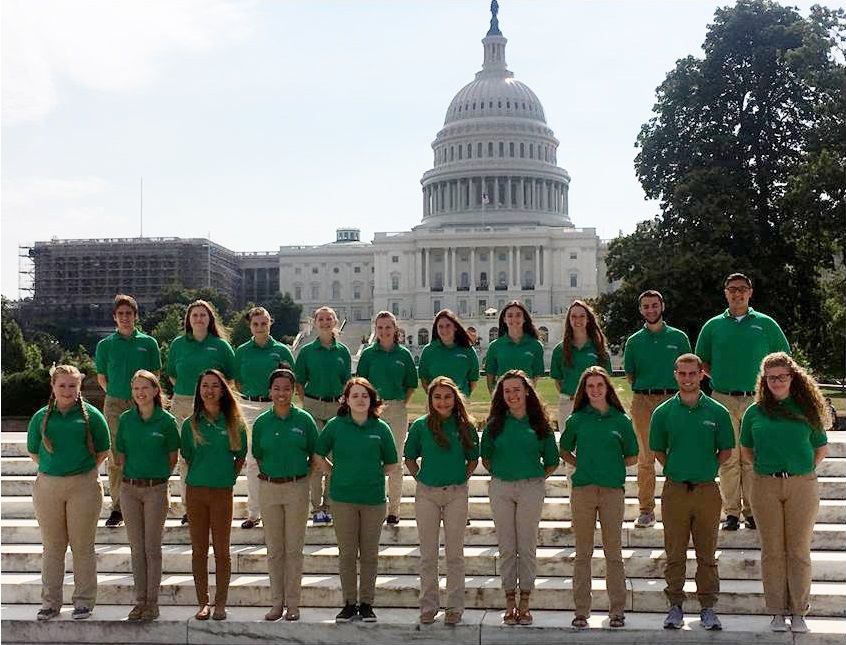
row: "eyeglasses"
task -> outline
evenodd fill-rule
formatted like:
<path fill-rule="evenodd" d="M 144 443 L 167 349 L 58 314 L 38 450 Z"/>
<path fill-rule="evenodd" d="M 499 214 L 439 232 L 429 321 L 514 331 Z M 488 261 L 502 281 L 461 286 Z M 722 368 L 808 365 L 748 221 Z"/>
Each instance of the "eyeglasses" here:
<path fill-rule="evenodd" d="M 792 379 L 792 374 L 777 374 L 775 375 L 766 375 L 766 379 L 768 383 L 786 383 Z"/>
<path fill-rule="evenodd" d="M 750 291 L 749 287 L 744 286 L 742 287 L 726 287 L 726 291 L 732 294 L 741 294 L 746 293 Z"/>

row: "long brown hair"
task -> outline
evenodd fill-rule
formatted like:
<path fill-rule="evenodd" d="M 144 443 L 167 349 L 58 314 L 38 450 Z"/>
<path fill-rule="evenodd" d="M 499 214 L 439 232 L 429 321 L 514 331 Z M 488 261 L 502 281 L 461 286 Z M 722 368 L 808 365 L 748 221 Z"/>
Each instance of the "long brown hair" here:
<path fill-rule="evenodd" d="M 598 376 L 604 379 L 606 386 L 606 403 L 611 407 L 615 408 L 626 415 L 625 409 L 620 400 L 614 387 L 609 375 L 605 369 L 600 366 L 594 365 L 586 369 L 581 375 L 575 395 L 573 409 L 577 411 L 585 407 L 590 405 L 586 390 L 586 383 L 588 378 L 594 376 Z"/>
<path fill-rule="evenodd" d="M 130 385 L 136 378 L 141 378 L 147 381 L 156 388 L 156 394 L 154 397 L 154 406 L 161 408 L 163 407 L 162 396 L 162 391 L 159 379 L 155 374 L 147 370 L 139 369 L 133 375 L 130 381 Z M 138 410 L 138 406 L 133 397 L 133 406 Z"/>
<path fill-rule="evenodd" d="M 517 300 L 512 300 L 501 310 L 498 321 L 498 336 L 501 337 L 507 335 L 507 326 L 505 322 L 505 315 L 508 309 L 516 307 L 522 311 L 524 319 L 523 330 L 524 334 L 536 339 L 538 338 L 538 332 L 533 322 L 530 314 L 524 304 Z"/>
<path fill-rule="evenodd" d="M 526 391 L 526 407 L 530 425 L 540 440 L 553 432 L 549 416 L 544 405 L 539 398 L 529 378 L 522 370 L 512 369 L 504 373 L 498 380 L 492 401 L 488 421 L 488 427 L 492 438 L 496 438 L 503 431 L 506 415 L 509 409 L 504 397 L 504 382 L 509 379 L 520 379 Z"/>
<path fill-rule="evenodd" d="M 571 304 L 566 311 L 564 319 L 564 326 L 562 359 L 565 366 L 572 366 L 573 329 L 570 320 L 570 314 L 573 308 L 577 306 L 583 308 L 587 315 L 587 321 L 586 332 L 596 349 L 598 361 L 605 362 L 609 357 L 608 345 L 606 337 L 599 324 L 597 316 L 588 303 L 577 298 Z"/>
<path fill-rule="evenodd" d="M 443 420 L 433 407 L 433 395 L 436 387 L 445 387 L 452 391 L 455 403 L 451 415 L 455 420 L 461 445 L 465 451 L 470 450 L 475 444 L 472 433 L 476 433 L 475 420 L 467 411 L 464 398 L 457 385 L 451 378 L 444 376 L 438 376 L 432 380 L 428 388 L 428 404 L 427 425 L 437 445 L 445 449 L 449 449 L 449 440 L 446 436 L 443 429 Z"/>
<path fill-rule="evenodd" d="M 822 395 L 812 378 L 794 359 L 784 352 L 776 352 L 768 355 L 763 359 L 757 380 L 756 388 L 755 401 L 767 416 L 789 418 L 805 421 L 816 431 L 821 432 L 831 424 L 830 415 Z M 766 369 L 780 367 L 787 368 L 792 376 L 789 392 L 798 405 L 801 411 L 801 416 L 780 405 L 770 390 L 765 377 Z"/>
<path fill-rule="evenodd" d="M 446 318 L 455 326 L 455 345 L 462 347 L 469 348 L 471 345 L 469 334 L 458 319 L 454 312 L 448 309 L 443 309 L 436 314 L 433 322 L 431 336 L 432 341 L 436 339 L 441 340 L 437 330 L 437 325 L 440 318 Z"/>
<path fill-rule="evenodd" d="M 196 445 L 203 444 L 205 440 L 199 430 L 199 424 L 200 416 L 205 414 L 205 408 L 200 393 L 201 380 L 206 376 L 215 376 L 220 382 L 222 395 L 220 401 L 220 406 L 226 420 L 230 451 L 237 451 L 241 449 L 240 429 L 245 426 L 239 405 L 224 375 L 216 369 L 206 369 L 199 376 L 195 390 L 193 411 L 190 420 L 193 438 Z"/>
<path fill-rule="evenodd" d="M 65 375 L 74 376 L 81 385 L 83 379 L 83 375 L 78 368 L 72 365 L 64 364 L 53 366 L 50 370 L 50 378 L 51 390 L 46 410 L 41 422 L 40 430 L 41 440 L 47 452 L 52 454 L 54 449 L 53 444 L 47 434 L 47 427 L 49 418 L 56 406 L 56 400 L 52 388 L 59 376 Z M 80 392 L 76 400 L 85 424 L 86 440 L 86 445 L 89 452 L 93 457 L 96 454 L 94 446 L 93 434 L 91 430 L 89 414 L 85 404 L 85 400 Z"/>
<path fill-rule="evenodd" d="M 209 320 L 208 333 L 224 340 L 229 341 L 228 332 L 219 320 L 219 317 L 213 304 L 204 300 L 198 299 L 189 304 L 186 310 L 184 318 L 184 330 L 187 335 L 192 335 L 193 331 L 190 322 L 190 314 L 193 308 L 197 307 L 201 307 L 205 308 L 209 316 Z"/>
<path fill-rule="evenodd" d="M 368 392 L 370 399 L 368 413 L 368 417 L 377 419 L 380 418 L 383 403 L 374 387 L 366 378 L 358 376 L 353 376 L 345 384 L 340 400 L 337 416 L 350 416 L 351 412 L 347 399 L 350 389 L 355 385 L 360 385 Z"/>

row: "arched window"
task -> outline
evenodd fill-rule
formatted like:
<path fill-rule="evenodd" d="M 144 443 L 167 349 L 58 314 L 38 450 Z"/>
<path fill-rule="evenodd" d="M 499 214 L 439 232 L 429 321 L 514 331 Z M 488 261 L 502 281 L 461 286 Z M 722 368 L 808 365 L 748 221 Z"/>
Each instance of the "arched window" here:
<path fill-rule="evenodd" d="M 509 142 L 509 156 L 514 158 L 515 154 L 515 146 L 513 142 Z"/>
<path fill-rule="evenodd" d="M 480 141 L 477 144 L 477 158 L 481 158 L 482 157 L 483 145 Z"/>
<path fill-rule="evenodd" d="M 539 341 L 544 344 L 548 343 L 549 336 L 549 332 L 548 327 L 542 326 L 538 328 Z"/>
<path fill-rule="evenodd" d="M 332 300 L 336 301 L 341 299 L 341 287 L 340 282 L 334 281 L 331 286 Z"/>
<path fill-rule="evenodd" d="M 493 157 L 494 155 L 494 147 L 493 142 L 488 142 L 488 157 Z"/>
<path fill-rule="evenodd" d="M 472 144 L 468 143 L 467 146 L 467 157 L 468 159 L 472 158 Z"/>
<path fill-rule="evenodd" d="M 496 327 L 492 327 L 489 331 L 489 342 L 492 342 L 498 338 L 498 328 Z"/>
<path fill-rule="evenodd" d="M 459 287 L 465 289 L 469 289 L 469 272 L 461 272 L 460 278 Z"/>
<path fill-rule="evenodd" d="M 392 275 L 391 278 L 391 288 L 394 292 L 399 290 L 400 279 L 399 275 Z"/>
<path fill-rule="evenodd" d="M 520 155 L 519 153 L 520 158 L 524 158 L 525 156 L 525 146 L 523 142 L 521 142 L 519 147 Z"/>
<path fill-rule="evenodd" d="M 505 271 L 501 271 L 498 275 L 498 286 L 503 287 L 507 287 L 507 276 Z"/>
<path fill-rule="evenodd" d="M 429 344 L 429 331 L 425 328 L 420 328 L 417 335 L 418 341 L 418 346 L 423 346 Z"/>

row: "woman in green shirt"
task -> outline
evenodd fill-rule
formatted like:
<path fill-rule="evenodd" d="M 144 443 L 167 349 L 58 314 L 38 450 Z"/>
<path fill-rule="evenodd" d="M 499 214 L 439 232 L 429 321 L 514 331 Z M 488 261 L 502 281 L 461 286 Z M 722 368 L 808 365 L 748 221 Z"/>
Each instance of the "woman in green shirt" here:
<path fill-rule="evenodd" d="M 119 417 L 114 453 L 123 474 L 122 507 L 131 552 L 136 602 L 128 617 L 129 621 L 157 619 L 159 615 L 158 598 L 162 572 L 162 538 L 169 505 L 168 482 L 177 460 L 179 445 L 179 435 L 175 418 L 162 408 L 161 388 L 158 376 L 146 370 L 137 370 L 131 380 L 131 394 L 134 406 Z"/>
<path fill-rule="evenodd" d="M 454 313 L 448 309 L 442 309 L 434 318 L 431 334 L 432 341 L 424 347 L 419 358 L 418 372 L 422 387 L 427 390 L 431 381 L 438 376 L 448 376 L 456 383 L 465 397 L 470 397 L 479 379 L 479 366 L 478 357 L 468 334 Z"/>
<path fill-rule="evenodd" d="M 107 458 L 109 447 L 109 431 L 103 414 L 81 397 L 82 373 L 73 365 L 59 365 L 51 369 L 51 394 L 47 405 L 36 412 L 29 423 L 27 437 L 27 452 L 39 468 L 33 491 L 33 502 L 42 540 L 42 607 L 37 614 L 38 620 L 48 620 L 60 615 L 67 546 L 71 546 L 74 574 L 73 619 L 86 619 L 92 614 L 97 594 L 95 544 L 96 528 L 102 505 L 103 491 L 96 468 Z"/>
<path fill-rule="evenodd" d="M 521 370 L 530 378 L 533 384 L 544 374 L 544 350 L 538 332 L 526 307 L 520 302 L 515 300 L 508 303 L 501 311 L 498 323 L 498 338 L 490 344 L 485 356 L 486 381 L 489 392 L 493 392 L 498 378 L 510 370 Z"/>
<path fill-rule="evenodd" d="M 751 500 L 761 542 L 761 567 L 766 607 L 774 615 L 770 625 L 772 631 L 787 631 L 785 616 L 791 615 L 790 631 L 807 632 L 804 616 L 809 608 L 811 577 L 811 542 L 819 505 L 819 493 L 815 469 L 827 454 L 826 428 L 831 423 L 824 399 L 812 378 L 785 352 L 775 352 L 763 359 L 756 386 L 755 401 L 745 412 L 742 420 L 740 441 L 743 458 L 753 463 L 755 476 Z"/>
<path fill-rule="evenodd" d="M 202 371 L 196 387 L 193 414 L 181 424 L 181 454 L 188 466 L 186 480 L 186 507 L 188 512 L 192 547 L 192 568 L 199 608 L 195 616 L 199 620 L 222 620 L 226 618 L 226 603 L 231 570 L 231 560 L 229 551 L 233 506 L 233 486 L 244 464 L 247 447 L 247 433 L 238 404 L 223 374 L 214 368 Z M 210 531 L 215 561 L 216 590 L 213 614 L 209 604 L 208 581 L 208 552 Z"/>
<path fill-rule="evenodd" d="M 572 413 L 576 389 L 583 372 L 589 367 L 595 365 L 601 366 L 610 374 L 612 370 L 607 340 L 599 324 L 596 314 L 586 302 L 576 299 L 568 308 L 564 318 L 564 331 L 562 341 L 553 349 L 550 367 L 550 376 L 554 381 L 559 394 L 558 413 L 558 431 L 563 431 L 567 417 Z"/>
<path fill-rule="evenodd" d="M 558 466 L 560 459 L 551 424 L 545 409 L 526 374 L 519 370 L 509 370 L 499 379 L 491 404 L 490 414 L 481 439 L 481 454 L 483 465 L 491 474 L 489 496 L 499 547 L 502 573 L 501 577 L 506 599 L 506 608 L 502 623 L 527 625 L 532 623 L 529 603 L 535 580 L 537 535 L 545 498 L 545 480 Z M 515 603 L 518 585 L 520 592 L 519 606 Z"/>
<path fill-rule="evenodd" d="M 335 622 L 348 622 L 357 616 L 365 622 L 376 622 L 373 607 L 381 526 L 385 516 L 385 476 L 398 462 L 397 451 L 390 428 L 380 417 L 381 402 L 375 389 L 364 377 L 353 377 L 346 383 L 337 416 L 328 422 L 319 436 L 316 449 L 318 467 L 331 476 L 329 493 L 334 514 L 334 526 L 339 552 L 339 572 L 345 604 Z M 357 565 L 360 565 L 360 581 L 357 575 Z"/>
<path fill-rule="evenodd" d="M 292 404 L 296 383 L 295 375 L 289 368 L 275 369 L 269 376 L 269 396 L 273 406 L 260 415 L 253 424 L 251 450 L 258 465 L 259 500 L 268 550 L 268 570 L 271 584 L 272 608 L 265 616 L 265 620 L 274 621 L 284 617 L 288 621 L 298 621 L 303 561 L 303 550 L 308 514 L 309 492 L 309 479 L 317 437 L 317 428 L 312 415 Z"/>
<path fill-rule="evenodd" d="M 445 376 L 436 376 L 428 387 L 428 413 L 412 423 L 404 449 L 405 464 L 409 472 L 416 480 L 415 510 L 420 546 L 420 623 L 431 624 L 440 608 L 438 597 L 438 571 L 439 529 L 443 520 L 447 571 L 447 606 L 444 623 L 453 625 L 460 622 L 464 607 L 464 532 L 468 515 L 468 479 L 478 464 L 478 436 L 474 422 L 467 412 L 461 392 L 453 380 Z"/>
<path fill-rule="evenodd" d="M 593 554 L 595 525 L 598 517 L 601 529 L 606 568 L 606 587 L 609 598 L 609 625 L 614 628 L 623 627 L 626 595 L 625 576 L 622 554 L 622 528 L 625 506 L 624 490 L 626 467 L 637 463 L 638 446 L 631 419 L 626 415 L 608 374 L 602 367 L 590 366 L 582 373 L 575 395 L 574 412 L 568 418 L 560 441 L 561 455 L 565 462 L 575 467 L 571 480 L 570 502 L 576 553 L 573 582 L 574 588 L 575 616 L 571 624 L 578 629 L 587 628 L 591 605 L 591 562 Z"/>

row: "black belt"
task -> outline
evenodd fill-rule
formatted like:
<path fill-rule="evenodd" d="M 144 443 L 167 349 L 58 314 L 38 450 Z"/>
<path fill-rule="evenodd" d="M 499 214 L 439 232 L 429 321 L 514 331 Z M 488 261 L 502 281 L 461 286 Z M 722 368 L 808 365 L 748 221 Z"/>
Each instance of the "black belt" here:
<path fill-rule="evenodd" d="M 254 402 L 261 402 L 265 403 L 267 402 L 271 402 L 271 398 L 264 396 L 249 396 L 241 394 L 242 399 Z"/>
<path fill-rule="evenodd" d="M 716 483 L 714 481 L 702 482 L 697 482 L 687 481 L 677 482 L 673 480 L 667 480 L 673 484 L 686 486 L 688 492 L 692 492 L 696 488 L 700 486 L 713 485 Z"/>
<path fill-rule="evenodd" d="M 725 392 L 717 390 L 720 394 L 732 396 L 752 396 L 756 393 L 753 391 L 743 391 L 737 390 Z"/>
<path fill-rule="evenodd" d="M 324 402 L 328 403 L 332 402 L 337 403 L 338 401 L 338 397 L 326 397 L 314 396 L 306 393 L 305 397 Z"/>
<path fill-rule="evenodd" d="M 674 394 L 679 391 L 676 389 L 634 389 L 633 393 L 637 394 L 656 395 L 661 395 Z"/>
<path fill-rule="evenodd" d="M 308 475 L 288 477 L 269 477 L 263 473 L 259 473 L 258 478 L 263 481 L 276 484 L 289 483 L 304 479 L 308 477 Z"/>
<path fill-rule="evenodd" d="M 152 487 L 160 485 L 166 483 L 169 479 L 132 479 L 124 477 L 122 479 L 122 483 L 140 487 Z"/>
<path fill-rule="evenodd" d="M 776 478 L 780 478 L 784 479 L 799 476 L 798 474 L 793 474 L 786 471 L 781 471 L 777 472 L 771 473 L 766 476 Z"/>

